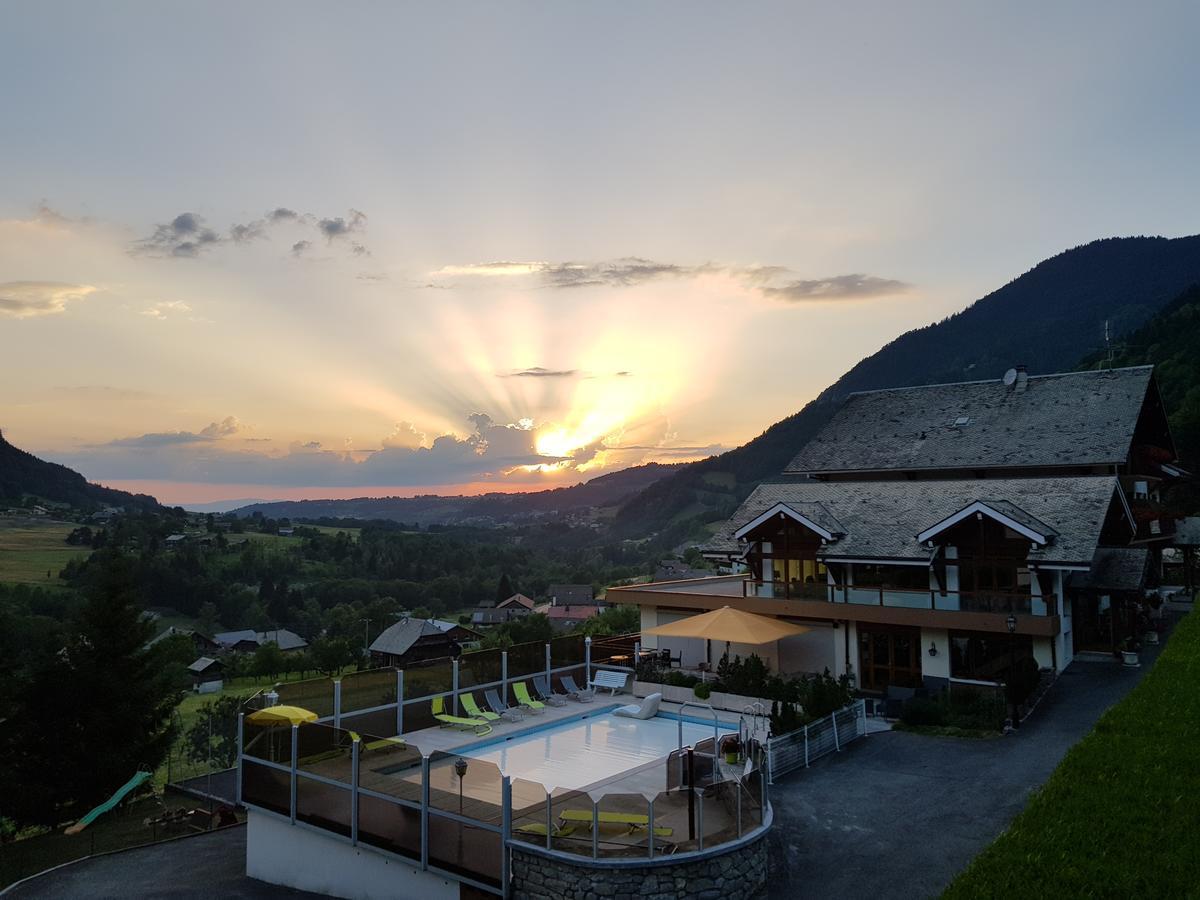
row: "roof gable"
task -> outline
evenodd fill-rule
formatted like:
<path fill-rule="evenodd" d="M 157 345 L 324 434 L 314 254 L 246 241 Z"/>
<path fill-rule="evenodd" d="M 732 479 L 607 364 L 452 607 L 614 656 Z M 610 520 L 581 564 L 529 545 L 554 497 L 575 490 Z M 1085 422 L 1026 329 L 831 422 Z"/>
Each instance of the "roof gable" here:
<path fill-rule="evenodd" d="M 790 503 L 781 502 L 776 504 L 750 521 L 735 532 L 734 537 L 740 539 L 776 516 L 786 516 L 819 536 L 827 542 L 846 532 L 839 522 L 819 503 L 806 503 L 794 501 Z"/>
<path fill-rule="evenodd" d="M 851 394 L 828 424 L 798 454 L 784 471 L 791 473 L 873 472 L 942 469 L 1018 468 L 1120 464 L 1126 460 L 1152 377 L 1152 366 L 1028 377 L 1023 386 L 1010 386 L 999 380 L 900 388 Z"/>
<path fill-rule="evenodd" d="M 916 539 L 922 543 L 938 535 L 976 514 L 984 515 L 1040 545 L 1047 545 L 1057 534 L 1056 530 L 1026 512 L 1014 503 L 1007 500 L 977 500 L 917 534 Z"/>

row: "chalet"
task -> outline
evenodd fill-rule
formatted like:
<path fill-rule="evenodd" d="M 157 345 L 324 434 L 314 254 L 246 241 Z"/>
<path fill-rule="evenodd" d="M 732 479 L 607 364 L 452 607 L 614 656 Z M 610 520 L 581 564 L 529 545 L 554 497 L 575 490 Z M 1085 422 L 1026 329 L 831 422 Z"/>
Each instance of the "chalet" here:
<path fill-rule="evenodd" d="M 197 693 L 210 693 L 220 691 L 223 687 L 224 667 L 221 661 L 208 657 L 202 656 L 187 667 L 192 680 L 193 691 Z"/>
<path fill-rule="evenodd" d="M 185 636 L 192 641 L 198 653 L 206 654 L 218 652 L 221 648 L 220 644 L 213 639 L 194 629 L 178 626 L 169 626 L 158 634 L 147 643 L 147 647 L 153 646 L 159 642 L 173 636 Z"/>
<path fill-rule="evenodd" d="M 569 631 L 600 612 L 600 607 L 594 604 L 560 604 L 548 607 L 547 614 L 553 628 L 559 631 Z"/>
<path fill-rule="evenodd" d="M 564 584 L 550 585 L 547 592 L 552 605 L 567 604 L 591 604 L 595 600 L 592 585 Z"/>
<path fill-rule="evenodd" d="M 308 642 L 300 636 L 286 629 L 272 629 L 268 631 L 243 630 L 219 633 L 212 636 L 222 649 L 238 652 L 254 652 L 266 643 L 275 643 L 281 651 L 290 652 L 303 650 L 308 646 Z"/>
<path fill-rule="evenodd" d="M 1017 368 L 998 380 L 852 393 L 831 420 L 798 454 L 777 482 L 758 486 L 703 550 L 706 557 L 741 569 L 740 574 L 611 589 L 611 599 L 641 606 L 643 630 L 726 605 L 787 619 L 810 628 L 807 633 L 762 648 L 733 646 L 733 653 L 759 652 L 779 672 L 850 672 L 864 691 L 941 687 L 953 680 L 998 681 L 1026 657 L 1044 669 L 1060 671 L 1085 649 L 1111 652 L 1136 629 L 1134 610 L 1175 527 L 1162 513 L 1160 490 L 1181 473 L 1173 464 L 1176 455 L 1151 366 L 1034 377 Z M 690 666 L 706 662 L 704 642 L 647 638 L 647 646 L 668 646 Z"/>
<path fill-rule="evenodd" d="M 477 641 L 480 635 L 476 632 L 461 625 L 434 620 L 414 619 L 406 617 L 383 631 L 369 647 L 372 664 L 376 666 L 404 666 L 430 659 L 459 655 L 464 644 Z"/>
<path fill-rule="evenodd" d="M 535 611 L 535 602 L 530 598 L 520 593 L 516 593 L 492 607 L 482 607 L 472 612 L 472 626 L 486 626 L 499 624 L 528 615 Z"/>

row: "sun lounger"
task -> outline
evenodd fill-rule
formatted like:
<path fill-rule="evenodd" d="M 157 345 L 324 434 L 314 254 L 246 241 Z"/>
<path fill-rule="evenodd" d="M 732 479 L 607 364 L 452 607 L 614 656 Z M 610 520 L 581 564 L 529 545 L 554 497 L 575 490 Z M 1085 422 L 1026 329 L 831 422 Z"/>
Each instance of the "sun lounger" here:
<path fill-rule="evenodd" d="M 618 690 L 624 690 L 625 684 L 628 677 L 627 673 L 607 670 L 598 670 L 589 683 L 589 687 L 596 689 L 609 689 L 611 694 L 615 694 Z"/>
<path fill-rule="evenodd" d="M 485 692 L 485 700 L 492 711 L 497 714 L 513 720 L 521 719 L 526 713 L 526 710 L 508 706 L 499 696 L 495 689 L 490 689 Z"/>
<path fill-rule="evenodd" d="M 523 682 L 517 682 L 513 684 L 513 692 L 518 702 L 522 708 L 527 709 L 537 714 L 545 713 L 545 704 L 540 701 L 534 699 L 530 696 L 527 685 Z"/>
<path fill-rule="evenodd" d="M 562 706 L 566 704 L 567 697 L 553 692 L 548 685 L 544 677 L 540 676 L 534 676 L 533 681 L 534 689 L 540 699 L 546 703 L 553 706 Z"/>
<path fill-rule="evenodd" d="M 630 832 L 647 829 L 649 825 L 649 817 L 645 814 L 609 812 L 599 812 L 596 817 L 600 825 L 614 825 L 628 828 Z M 593 820 L 593 813 L 588 810 L 565 810 L 560 815 L 560 821 L 584 825 L 590 830 Z M 656 826 L 653 833 L 657 837 L 670 837 L 673 833 L 673 829 L 665 826 Z"/>
<path fill-rule="evenodd" d="M 644 720 L 656 717 L 662 698 L 662 693 L 651 693 L 638 704 L 633 704 L 619 707 L 613 711 L 614 715 Z"/>
<path fill-rule="evenodd" d="M 439 696 L 434 698 L 431 704 L 433 717 L 438 721 L 441 727 L 450 727 L 473 730 L 477 736 L 482 736 L 488 734 L 493 730 L 491 726 L 485 719 L 461 717 L 444 713 L 444 698 Z"/>
<path fill-rule="evenodd" d="M 594 693 L 591 689 L 585 690 L 579 688 L 575 683 L 572 676 L 564 675 L 561 679 L 561 683 L 567 694 L 570 699 L 580 702 L 589 702 L 594 698 Z"/>
<path fill-rule="evenodd" d="M 480 709 L 477 705 L 471 692 L 460 694 L 460 703 L 468 716 L 493 721 L 499 720 L 502 717 L 497 713 Z"/>

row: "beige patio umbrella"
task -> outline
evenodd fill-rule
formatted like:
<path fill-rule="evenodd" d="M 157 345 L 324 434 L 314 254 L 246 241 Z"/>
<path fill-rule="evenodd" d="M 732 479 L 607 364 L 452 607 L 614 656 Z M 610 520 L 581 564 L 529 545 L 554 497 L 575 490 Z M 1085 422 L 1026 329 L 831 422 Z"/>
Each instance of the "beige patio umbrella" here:
<path fill-rule="evenodd" d="M 644 634 L 667 637 L 714 639 L 725 641 L 727 654 L 731 643 L 762 645 L 811 631 L 808 627 L 795 625 L 772 618 L 724 606 L 719 609 L 646 630 Z"/>

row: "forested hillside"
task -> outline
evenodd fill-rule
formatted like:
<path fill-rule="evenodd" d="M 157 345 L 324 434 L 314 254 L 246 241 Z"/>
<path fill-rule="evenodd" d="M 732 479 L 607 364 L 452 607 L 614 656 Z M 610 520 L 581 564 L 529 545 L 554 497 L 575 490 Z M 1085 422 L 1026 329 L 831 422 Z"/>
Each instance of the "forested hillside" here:
<path fill-rule="evenodd" d="M 155 499 L 146 495 L 137 495 L 89 483 L 82 475 L 64 466 L 44 461 L 8 443 L 0 432 L 0 502 L 17 503 L 25 496 L 67 504 L 79 509 L 86 510 L 108 505 L 145 509 L 155 508 L 159 505 Z"/>
<path fill-rule="evenodd" d="M 1111 365 L 1119 367 L 1149 364 L 1156 365 L 1155 374 L 1170 421 L 1171 428 L 1181 460 L 1193 470 L 1200 465 L 1200 282 L 1181 294 L 1141 327 L 1118 340 L 1115 345 Z M 1092 368 L 1109 364 L 1107 352 L 1100 351 L 1084 359 L 1080 368 Z"/>
<path fill-rule="evenodd" d="M 1132 332 L 1200 278 L 1200 235 L 1182 238 L 1117 238 L 1100 240 L 1064 252 L 1046 261 L 942 322 L 906 333 L 859 363 L 801 411 L 777 423 L 745 446 L 691 465 L 651 486 L 623 506 L 615 520 L 620 533 L 633 536 L 656 532 L 670 541 L 696 535 L 705 524 L 725 519 L 757 483 L 776 477 L 800 448 L 823 426 L 846 395 L 857 390 L 999 377 L 1008 367 L 1024 362 L 1033 375 L 1073 369 L 1081 358 L 1102 345 L 1106 319 L 1115 335 Z"/>

